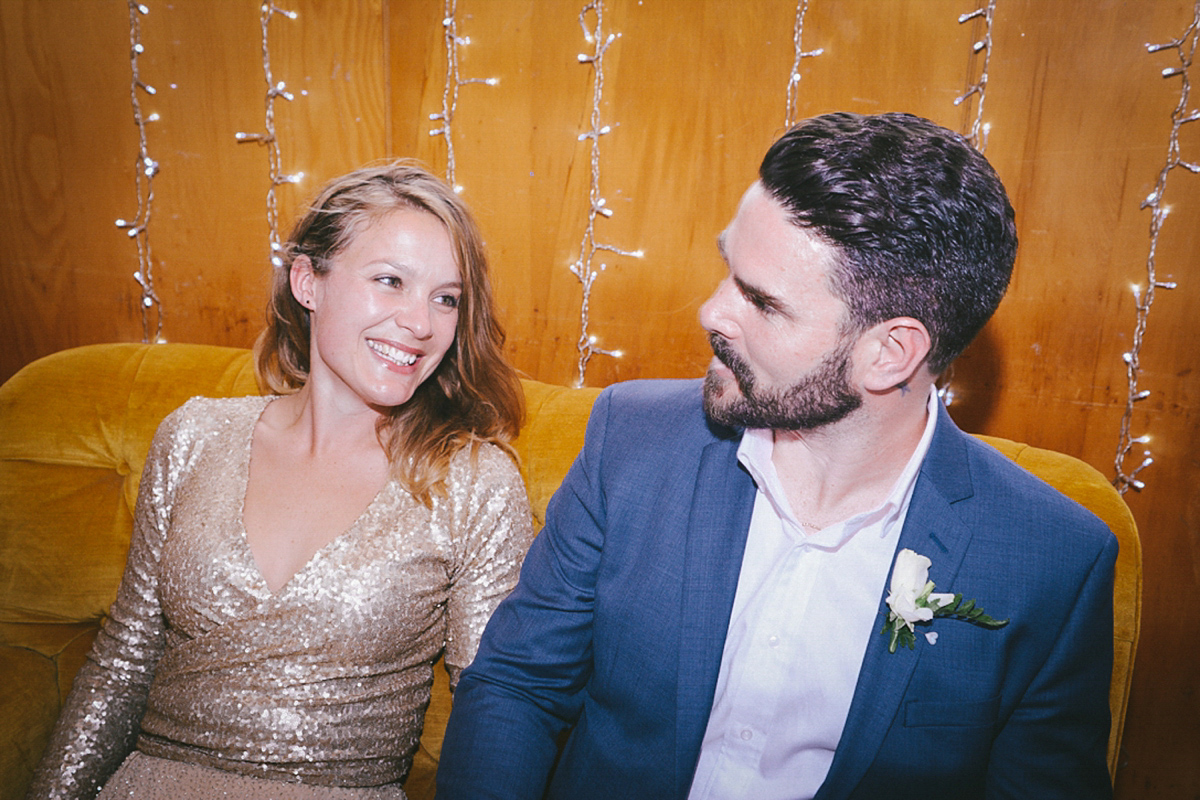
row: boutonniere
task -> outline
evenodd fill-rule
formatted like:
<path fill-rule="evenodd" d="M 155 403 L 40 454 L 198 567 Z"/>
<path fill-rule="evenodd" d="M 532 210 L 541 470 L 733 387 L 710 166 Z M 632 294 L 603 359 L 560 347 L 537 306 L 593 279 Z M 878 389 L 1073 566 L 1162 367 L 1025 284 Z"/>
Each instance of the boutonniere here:
<path fill-rule="evenodd" d="M 881 633 L 890 635 L 889 652 L 893 654 L 899 645 L 914 648 L 916 623 L 928 623 L 935 617 L 953 617 L 988 628 L 998 628 L 1007 624 L 1008 620 L 997 620 L 989 616 L 971 600 L 964 602 L 961 594 L 934 593 L 935 583 L 928 580 L 928 572 L 932 562 L 928 558 L 908 549 L 901 549 L 897 555 L 892 575 L 889 594 L 886 600 L 890 610 Z M 925 632 L 925 637 L 932 644 L 936 642 L 937 632 Z"/>

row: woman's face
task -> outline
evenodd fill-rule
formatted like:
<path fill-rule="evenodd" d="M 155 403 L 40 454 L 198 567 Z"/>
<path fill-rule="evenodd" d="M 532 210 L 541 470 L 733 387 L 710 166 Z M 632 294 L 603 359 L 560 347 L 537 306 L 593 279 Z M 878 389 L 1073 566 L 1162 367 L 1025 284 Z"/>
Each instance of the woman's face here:
<path fill-rule="evenodd" d="M 326 275 L 316 275 L 308 258 L 297 258 L 291 269 L 292 290 L 298 301 L 311 310 L 310 385 L 315 393 L 333 398 L 338 404 L 364 403 L 375 408 L 400 406 L 409 400 L 418 386 L 432 374 L 454 341 L 463 284 L 450 237 L 441 221 L 427 212 L 406 208 L 393 211 L 367 224 L 333 260 Z"/>

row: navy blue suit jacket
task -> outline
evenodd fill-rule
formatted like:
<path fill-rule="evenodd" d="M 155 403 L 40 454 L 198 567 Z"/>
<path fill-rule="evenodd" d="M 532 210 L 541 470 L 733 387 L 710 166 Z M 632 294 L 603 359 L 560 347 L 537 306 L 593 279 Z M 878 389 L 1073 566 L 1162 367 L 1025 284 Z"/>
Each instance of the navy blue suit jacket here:
<path fill-rule="evenodd" d="M 550 775 L 549 797 L 567 800 L 687 797 L 712 702 L 757 487 L 736 459 L 740 433 L 711 426 L 704 416 L 698 380 L 620 383 L 601 394 L 593 409 L 583 450 L 548 507 L 546 525 L 529 551 L 517 589 L 495 611 L 477 655 L 458 683 L 438 774 L 439 798 L 541 798 Z M 818 798 L 1099 798 L 1112 794 L 1106 766 L 1112 645 L 1112 579 L 1117 543 L 1102 521 L 959 429 L 942 409 L 933 441 L 922 465 L 898 546 L 931 558 L 930 578 L 941 592 L 960 592 L 1010 624 L 995 631 L 952 619 L 935 619 L 936 647 L 919 636 L 915 648 L 888 653 L 888 636 L 872 634 L 841 741 Z M 887 611 L 884 601 L 889 576 L 880 576 L 879 631 Z M 570 735 L 556 765 L 557 739 L 570 727 Z"/>

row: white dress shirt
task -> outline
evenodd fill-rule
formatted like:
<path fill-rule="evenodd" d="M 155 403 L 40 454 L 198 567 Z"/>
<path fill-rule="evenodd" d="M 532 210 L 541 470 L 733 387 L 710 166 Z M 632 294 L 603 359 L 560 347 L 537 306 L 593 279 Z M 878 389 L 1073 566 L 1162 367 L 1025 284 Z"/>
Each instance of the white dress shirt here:
<path fill-rule="evenodd" d="M 754 479 L 758 487 L 712 709 L 688 800 L 796 800 L 813 797 L 826 776 L 846 720 L 869 638 L 880 633 L 879 605 L 916 479 L 935 427 L 937 395 L 931 391 L 925 431 L 885 501 L 878 507 L 808 535 L 794 515 L 772 461 L 773 435 L 770 430 L 746 430 L 737 455 Z"/>

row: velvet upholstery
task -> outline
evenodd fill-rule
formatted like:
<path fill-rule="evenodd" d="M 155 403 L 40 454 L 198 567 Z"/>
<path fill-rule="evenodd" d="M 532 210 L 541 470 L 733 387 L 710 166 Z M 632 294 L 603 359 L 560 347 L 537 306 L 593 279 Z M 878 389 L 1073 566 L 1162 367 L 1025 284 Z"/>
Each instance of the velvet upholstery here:
<path fill-rule="evenodd" d="M 21 798 L 58 711 L 120 581 L 132 525 L 131 513 L 146 452 L 160 419 L 193 395 L 232 396 L 258 393 L 249 350 L 200 345 L 105 344 L 67 350 L 33 362 L 0 387 L 0 686 L 0 800 Z M 1121 544 L 1115 591 L 1115 659 L 1110 698 L 1114 723 L 1109 745 L 1110 772 L 1115 769 L 1140 620 L 1141 558 L 1135 523 L 1121 498 L 1097 470 L 1069 456 L 1001 439 L 980 437 L 1099 515 L 1116 532 Z M 543 521 L 546 505 L 582 445 L 588 414 L 598 391 L 523 381 L 528 416 L 516 443 L 537 526 Z M 444 671 L 438 668 L 422 741 L 406 788 L 414 800 L 433 796 L 433 777 L 451 701 Z"/>

